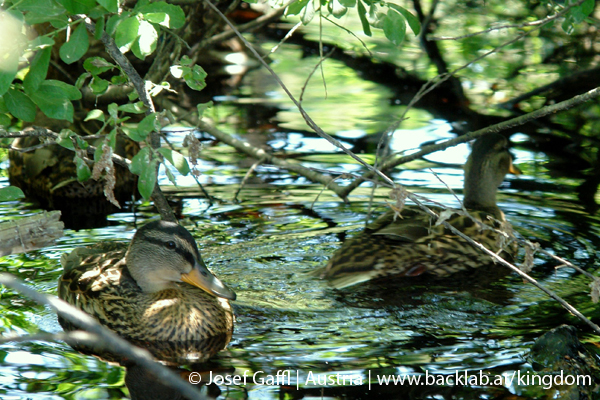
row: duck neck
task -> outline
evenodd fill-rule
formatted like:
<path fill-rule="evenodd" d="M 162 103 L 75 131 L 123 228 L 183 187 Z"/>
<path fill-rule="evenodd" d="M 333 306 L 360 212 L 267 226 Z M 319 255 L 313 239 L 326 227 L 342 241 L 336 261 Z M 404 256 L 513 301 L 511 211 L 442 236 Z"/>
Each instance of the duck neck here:
<path fill-rule="evenodd" d="M 491 214 L 496 218 L 501 219 L 503 214 L 496 204 L 496 198 L 497 188 L 495 180 L 493 176 L 489 176 L 485 169 L 479 168 L 482 166 L 468 165 L 466 169 L 464 188 L 464 205 L 467 209 L 484 211 Z"/>

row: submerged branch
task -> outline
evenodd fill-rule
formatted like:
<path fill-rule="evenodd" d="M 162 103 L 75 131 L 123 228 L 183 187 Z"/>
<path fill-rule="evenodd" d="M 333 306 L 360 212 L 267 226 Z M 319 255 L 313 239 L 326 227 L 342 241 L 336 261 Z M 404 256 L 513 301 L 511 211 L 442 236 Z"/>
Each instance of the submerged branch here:
<path fill-rule="evenodd" d="M 585 93 L 572 98 L 552 105 L 550 105 L 524 115 L 496 124 L 487 127 L 437 144 L 422 147 L 420 151 L 407 156 L 396 156 L 384 162 L 380 168 L 383 170 L 388 170 L 397 166 L 420 158 L 428 154 L 461 144 L 472 140 L 489 133 L 496 133 L 525 124 L 539 118 L 577 106 L 600 96 L 600 88 L 595 88 Z M 366 180 L 374 178 L 373 172 L 368 172 L 360 178 L 354 181 L 349 185 L 345 187 L 342 193 L 342 197 L 345 197 L 353 190 Z"/>
<path fill-rule="evenodd" d="M 134 361 L 153 373 L 155 377 L 190 399 L 197 399 L 201 400 L 205 398 L 192 386 L 170 370 L 154 360 L 147 350 L 134 346 L 109 329 L 104 327 L 89 315 L 56 297 L 41 293 L 34 290 L 15 277 L 7 273 L 0 273 L 0 283 L 25 295 L 40 304 L 49 306 L 61 317 L 90 333 L 102 339 L 93 345 L 103 345 L 112 352 Z M 75 336 L 80 337 L 81 333 L 67 335 L 72 340 Z"/>

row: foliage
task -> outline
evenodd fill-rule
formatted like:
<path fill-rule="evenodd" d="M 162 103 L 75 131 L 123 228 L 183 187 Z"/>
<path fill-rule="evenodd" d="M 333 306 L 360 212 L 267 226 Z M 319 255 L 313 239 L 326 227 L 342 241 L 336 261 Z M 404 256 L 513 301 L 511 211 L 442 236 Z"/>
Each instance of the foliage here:
<path fill-rule="evenodd" d="M 104 95 L 110 87 L 124 89 L 132 81 L 122 68 L 103 56 L 89 56 L 90 46 L 108 34 L 122 53 L 130 52 L 141 61 L 155 52 L 160 32 L 177 30 L 185 24 L 185 15 L 181 7 L 161 1 L 155 2 L 141 1 L 134 3 L 133 8 L 120 10 L 118 0 L 88 0 L 77 2 L 66 0 L 27 0 L 3 3 L 8 10 L 0 13 L 0 24 L 3 36 L 15 39 L 0 47 L 4 60 L 0 66 L 0 124 L 7 127 L 17 119 L 16 127 L 21 124 L 17 121 L 33 122 L 38 109 L 50 119 L 74 121 L 74 101 L 82 100 L 82 90 L 86 89 L 96 96 Z M 133 102 L 139 97 L 136 92 L 130 96 L 130 102 L 123 104 L 112 103 L 104 110 L 95 108 L 88 113 L 85 121 L 99 121 L 101 126 L 96 133 L 104 135 L 104 143 L 114 149 L 117 135 L 124 134 L 133 140 L 141 143 L 145 150 L 136 157 L 131 165 L 131 171 L 141 176 L 139 188 L 144 198 L 149 198 L 156 181 L 156 166 L 165 160 L 150 145 L 149 134 L 160 130 L 159 113 L 151 113 L 142 102 Z M 75 159 L 78 180 L 85 181 L 92 175 L 89 166 L 84 157 L 88 144 L 68 128 L 60 133 L 57 143 L 77 152 Z M 183 79 L 192 89 L 201 90 L 205 85 L 206 73 L 188 58 L 184 58 L 179 65 L 172 65 L 171 70 L 176 78 Z M 55 49 L 64 64 L 82 63 L 83 71 L 73 84 L 49 78 L 50 62 Z M 170 150 L 166 159 L 173 163 L 180 173 L 187 174 L 189 170 L 186 159 L 178 153 Z M 163 83 L 152 84 L 150 95 L 156 95 L 170 85 Z M 127 125 L 126 122 L 139 114 L 146 114 L 139 124 Z M 95 162 L 101 160 L 104 146 L 98 146 L 94 155 Z M 13 188 L 1 195 L 7 199 L 15 198 Z M 38 33 L 33 35 L 31 26 Z"/>
<path fill-rule="evenodd" d="M 352 8 L 356 8 L 364 32 L 367 36 L 371 36 L 371 27 L 378 29 L 382 29 L 386 37 L 393 43 L 398 46 L 402 45 L 406 32 L 406 25 L 407 23 L 415 35 L 420 34 L 420 24 L 418 19 L 407 10 L 399 5 L 381 0 L 300 0 L 288 6 L 287 15 L 299 15 L 303 24 L 309 24 L 317 14 L 326 16 L 331 15 L 338 19 L 342 17 Z"/>

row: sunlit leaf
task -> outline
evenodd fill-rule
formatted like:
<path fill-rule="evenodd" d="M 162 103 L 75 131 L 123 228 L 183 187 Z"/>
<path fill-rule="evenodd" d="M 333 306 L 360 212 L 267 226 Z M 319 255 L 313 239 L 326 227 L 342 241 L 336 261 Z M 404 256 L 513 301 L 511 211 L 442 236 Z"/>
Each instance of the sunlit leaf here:
<path fill-rule="evenodd" d="M 136 11 L 142 14 L 145 19 L 151 22 L 160 23 L 158 22 L 152 21 L 149 19 L 155 17 L 147 17 L 148 13 L 150 15 L 160 13 L 164 13 L 169 16 L 168 23 L 166 26 L 172 29 L 177 29 L 182 27 L 185 23 L 185 14 L 181 8 L 177 5 L 169 4 L 163 1 L 158 1 L 143 6 L 135 9 Z"/>
<path fill-rule="evenodd" d="M 366 9 L 361 0 L 357 0 L 357 9 L 358 13 L 365 35 L 370 36 L 372 35 L 367 17 L 367 13 Z"/>
<path fill-rule="evenodd" d="M 94 110 L 89 111 L 87 115 L 84 120 L 84 121 L 93 120 L 98 120 L 104 122 L 105 118 L 104 113 L 102 110 L 98 109 L 94 109 Z"/>
<path fill-rule="evenodd" d="M 131 49 L 135 56 L 142 60 L 147 56 L 151 54 L 155 51 L 157 45 L 158 39 L 158 34 L 156 30 L 152 24 L 146 21 L 140 21 L 139 30 L 139 36 L 131 48 Z"/>
<path fill-rule="evenodd" d="M 345 6 L 341 4 L 339 0 L 330 0 L 327 5 L 329 10 L 333 16 L 337 18 L 341 18 L 343 16 L 347 13 L 348 7 Z"/>
<path fill-rule="evenodd" d="M 115 34 L 115 41 L 120 51 L 124 53 L 130 50 L 136 40 L 139 36 L 139 28 L 140 22 L 136 16 L 128 18 L 124 20 L 117 26 Z"/>
<path fill-rule="evenodd" d="M 179 173 L 185 176 L 190 172 L 190 169 L 186 158 L 178 152 L 170 149 L 171 148 L 161 148 L 157 150 L 161 154 L 179 171 Z"/>
<path fill-rule="evenodd" d="M 301 14 L 301 20 L 304 25 L 306 25 L 313 19 L 316 14 L 315 8 L 316 8 L 315 4 L 315 0 L 310 0 L 306 6 L 304 8 L 302 13 Z"/>
<path fill-rule="evenodd" d="M 387 38 L 393 43 L 398 46 L 400 46 L 404 39 L 406 31 L 406 23 L 404 17 L 394 10 L 390 9 L 387 14 L 383 20 L 383 30 Z"/>
<path fill-rule="evenodd" d="M 298 15 L 309 2 L 311 0 L 300 0 L 295 2 L 294 2 L 288 6 L 285 15 Z"/>
<path fill-rule="evenodd" d="M 162 26 L 169 27 L 170 23 L 170 18 L 168 14 L 163 12 L 158 12 L 160 13 L 147 13 L 143 14 L 144 19 L 149 22 L 161 25 Z"/>
<path fill-rule="evenodd" d="M 418 18 L 411 13 L 406 9 L 396 4 L 392 3 L 386 3 L 387 6 L 392 8 L 400 13 L 406 20 L 406 21 L 415 35 L 419 35 L 421 28 L 420 22 L 419 22 Z"/>
<path fill-rule="evenodd" d="M 118 110 L 121 111 L 137 114 L 141 114 L 145 112 L 146 108 L 142 102 L 140 100 L 140 102 L 124 104 L 125 105 L 118 106 Z"/>

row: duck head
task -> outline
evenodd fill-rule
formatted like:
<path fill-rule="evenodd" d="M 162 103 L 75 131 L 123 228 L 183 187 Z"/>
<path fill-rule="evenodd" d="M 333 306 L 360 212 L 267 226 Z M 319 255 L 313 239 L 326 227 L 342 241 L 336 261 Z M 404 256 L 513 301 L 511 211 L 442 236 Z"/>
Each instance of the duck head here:
<path fill-rule="evenodd" d="M 188 231 L 176 223 L 164 221 L 155 221 L 145 225 L 138 230 L 134 236 L 125 257 L 126 263 L 131 275 L 144 292 L 151 293 L 174 287 L 176 282 L 184 282 L 202 289 L 211 295 L 234 301 L 237 295 L 209 271 L 202 259 L 194 239 Z"/>
<path fill-rule="evenodd" d="M 508 142 L 504 136 L 497 134 L 488 134 L 478 138 L 473 145 L 472 151 L 465 165 L 464 196 L 464 204 L 466 208 L 471 209 L 487 211 L 498 216 L 502 214 L 496 204 L 496 195 L 498 187 L 504 179 L 506 174 L 509 172 L 519 175 L 520 171 L 512 163 L 512 157 L 507 148 Z"/>

